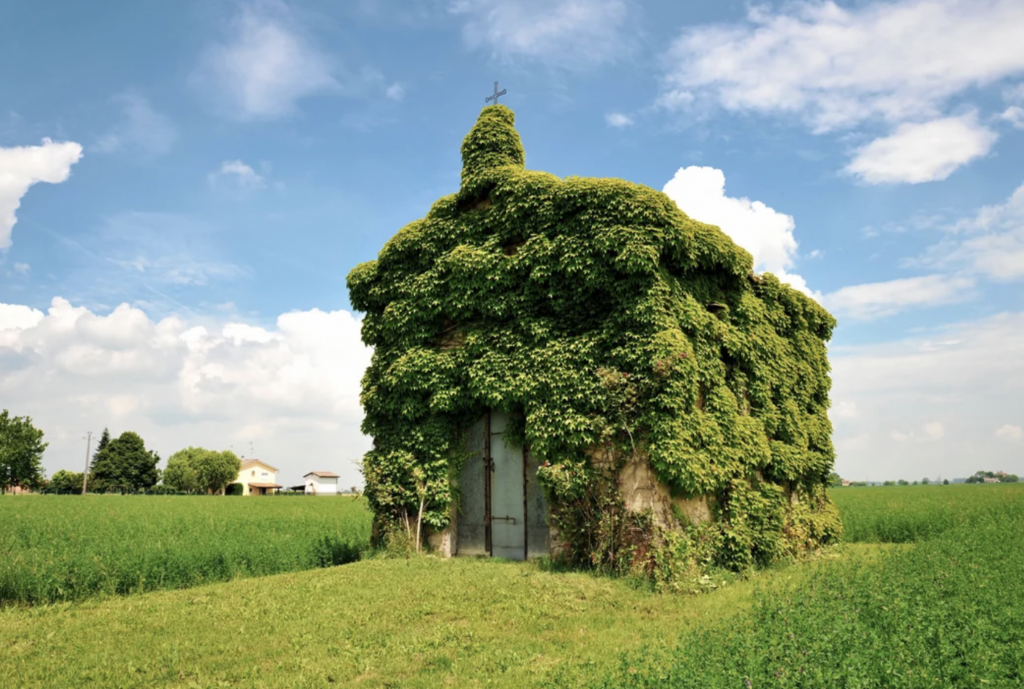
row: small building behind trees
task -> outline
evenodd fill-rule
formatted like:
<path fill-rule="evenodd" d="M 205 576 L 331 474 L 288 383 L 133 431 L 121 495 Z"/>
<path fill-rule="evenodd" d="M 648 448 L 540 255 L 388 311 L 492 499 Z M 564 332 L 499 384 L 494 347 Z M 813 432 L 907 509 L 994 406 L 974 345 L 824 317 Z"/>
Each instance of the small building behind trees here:
<path fill-rule="evenodd" d="M 243 459 L 235 482 L 242 485 L 242 495 L 265 495 L 274 493 L 284 486 L 277 484 L 277 477 L 278 469 L 259 459 Z"/>
<path fill-rule="evenodd" d="M 338 483 L 339 475 L 333 472 L 321 471 L 315 471 L 309 473 L 304 476 L 305 483 L 304 490 L 305 494 L 318 495 L 338 495 Z"/>

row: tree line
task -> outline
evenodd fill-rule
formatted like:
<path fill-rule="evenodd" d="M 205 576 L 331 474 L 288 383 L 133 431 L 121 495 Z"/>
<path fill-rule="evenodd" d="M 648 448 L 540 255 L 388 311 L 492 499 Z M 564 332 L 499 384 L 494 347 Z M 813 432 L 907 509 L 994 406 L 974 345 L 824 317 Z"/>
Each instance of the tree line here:
<path fill-rule="evenodd" d="M 89 492 L 119 492 L 123 493 L 152 492 L 203 494 L 225 493 L 227 486 L 238 477 L 241 461 L 231 450 L 219 451 L 190 446 L 171 455 L 163 472 L 158 468 L 161 458 L 157 452 L 147 449 L 141 435 L 132 431 L 125 431 L 115 438 L 105 428 L 90 459 L 87 474 L 64 469 L 57 471 L 47 482 L 41 460 L 48 443 L 43 441 L 44 432 L 34 426 L 30 417 L 14 417 L 6 409 L 0 415 L 0 493 L 15 488 L 38 490 L 45 489 L 60 493 L 81 493 L 87 487 Z"/>

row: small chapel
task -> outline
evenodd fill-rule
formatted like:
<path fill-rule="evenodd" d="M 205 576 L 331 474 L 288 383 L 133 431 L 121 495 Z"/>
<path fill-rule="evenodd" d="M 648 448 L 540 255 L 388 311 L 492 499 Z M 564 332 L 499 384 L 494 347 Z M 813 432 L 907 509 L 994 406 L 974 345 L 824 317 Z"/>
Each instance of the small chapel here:
<path fill-rule="evenodd" d="M 648 569 L 658 548 L 673 547 L 677 555 L 737 568 L 762 564 L 837 540 L 842 525 L 825 489 L 835 460 L 828 411 L 830 380 L 826 346 L 836 322 L 820 304 L 767 273 L 755 274 L 751 255 L 716 227 L 693 220 L 662 192 L 618 179 L 564 178 L 528 169 L 512 110 L 496 104 L 485 107 L 462 145 L 461 186 L 387 241 L 376 260 L 359 265 L 347 276 L 352 305 L 365 314 L 361 337 L 375 352 L 362 383 L 363 431 L 375 440 L 362 465 L 379 538 L 395 533 L 445 554 L 522 559 L 548 555 L 585 566 Z"/>

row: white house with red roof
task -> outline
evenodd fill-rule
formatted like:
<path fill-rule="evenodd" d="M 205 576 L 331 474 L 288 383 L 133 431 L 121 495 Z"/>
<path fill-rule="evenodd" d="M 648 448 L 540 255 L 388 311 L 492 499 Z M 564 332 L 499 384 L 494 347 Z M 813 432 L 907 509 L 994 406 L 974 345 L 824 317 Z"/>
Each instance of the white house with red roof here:
<path fill-rule="evenodd" d="M 277 475 L 278 469 L 258 459 L 242 459 L 241 466 L 236 482 L 243 486 L 242 495 L 265 495 L 273 493 L 282 488 L 277 482 Z"/>
<path fill-rule="evenodd" d="M 316 495 L 338 495 L 338 483 L 339 475 L 335 473 L 323 471 L 315 471 L 309 473 L 304 476 L 305 482 L 305 493 Z"/>

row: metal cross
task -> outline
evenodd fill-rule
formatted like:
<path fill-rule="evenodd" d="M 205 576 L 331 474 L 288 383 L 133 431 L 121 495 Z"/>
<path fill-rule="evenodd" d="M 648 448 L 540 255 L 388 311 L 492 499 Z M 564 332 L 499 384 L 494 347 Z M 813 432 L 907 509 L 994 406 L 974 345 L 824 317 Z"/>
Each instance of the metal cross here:
<path fill-rule="evenodd" d="M 506 89 L 502 89 L 499 93 L 498 88 L 498 83 L 497 80 L 494 84 L 494 95 L 485 98 L 485 103 L 493 100 L 495 105 L 498 104 L 498 96 L 506 95 L 507 91 Z"/>

